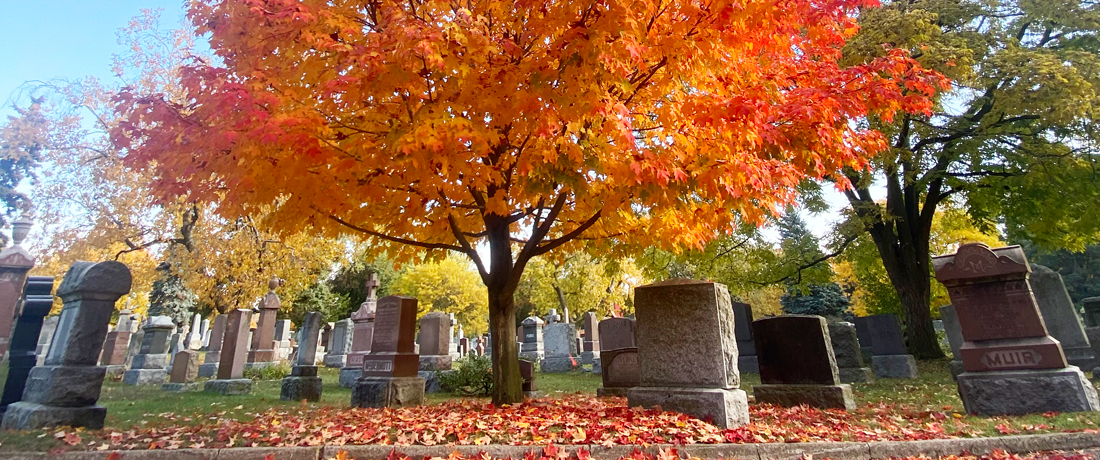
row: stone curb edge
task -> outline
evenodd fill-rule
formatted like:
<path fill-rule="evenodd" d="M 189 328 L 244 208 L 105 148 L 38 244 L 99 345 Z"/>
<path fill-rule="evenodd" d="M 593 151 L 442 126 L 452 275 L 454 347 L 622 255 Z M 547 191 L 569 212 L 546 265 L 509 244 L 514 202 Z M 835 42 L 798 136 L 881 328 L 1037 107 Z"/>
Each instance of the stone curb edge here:
<path fill-rule="evenodd" d="M 933 458 L 967 452 L 976 455 L 987 455 L 998 449 L 1012 453 L 1061 450 L 1070 451 L 1100 448 L 1100 433 L 1058 433 L 1051 434 L 913 441 L 775 443 L 737 444 L 651 445 L 647 447 L 625 445 L 608 447 L 599 445 L 556 445 L 564 452 L 573 453 L 582 448 L 589 450 L 591 457 L 597 460 L 616 460 L 632 453 L 636 449 L 653 455 L 662 449 L 675 448 L 681 457 L 697 457 L 703 459 L 752 460 L 801 460 L 804 455 L 835 460 L 875 460 L 923 455 Z M 345 451 L 355 460 L 384 460 L 395 447 L 391 445 L 357 445 L 353 446 L 285 447 L 159 450 L 97 451 L 70 452 L 52 455 L 45 453 L 0 453 L 0 460 L 39 460 L 48 458 L 63 460 L 104 460 L 112 454 L 118 454 L 117 460 L 159 460 L 174 459 L 197 460 L 264 460 L 267 455 L 273 455 L 276 460 L 320 460 L 334 457 L 339 451 Z M 541 450 L 543 446 L 486 445 L 482 446 L 411 446 L 397 447 L 397 451 L 412 458 L 437 457 L 445 458 L 454 451 L 470 456 L 484 451 L 494 458 L 522 459 L 528 451 Z"/>

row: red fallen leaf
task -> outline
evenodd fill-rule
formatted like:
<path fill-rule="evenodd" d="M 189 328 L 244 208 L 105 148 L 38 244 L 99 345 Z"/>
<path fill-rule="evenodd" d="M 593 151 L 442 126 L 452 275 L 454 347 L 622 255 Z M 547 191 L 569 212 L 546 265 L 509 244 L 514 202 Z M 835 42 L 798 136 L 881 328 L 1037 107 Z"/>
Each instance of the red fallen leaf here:
<path fill-rule="evenodd" d="M 264 460 L 275 460 L 275 455 L 270 453 L 265 455 Z"/>
<path fill-rule="evenodd" d="M 108 457 L 105 457 L 105 460 L 118 460 L 121 458 L 121 454 L 118 452 L 111 452 L 111 453 L 106 456 Z"/>

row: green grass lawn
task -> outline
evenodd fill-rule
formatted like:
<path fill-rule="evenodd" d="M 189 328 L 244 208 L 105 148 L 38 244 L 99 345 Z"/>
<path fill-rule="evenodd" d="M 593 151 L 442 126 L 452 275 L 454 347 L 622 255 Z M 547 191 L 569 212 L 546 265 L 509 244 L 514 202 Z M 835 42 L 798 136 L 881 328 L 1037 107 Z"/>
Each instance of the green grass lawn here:
<path fill-rule="evenodd" d="M 280 401 L 280 380 L 255 380 L 252 394 L 239 396 L 221 396 L 200 391 L 179 393 L 164 392 L 157 386 L 130 387 L 117 381 L 105 382 L 100 402 L 108 411 L 106 424 L 109 429 L 123 431 L 133 428 L 199 424 L 212 425 L 228 419 L 251 420 L 258 413 L 274 408 L 292 412 L 307 411 L 320 406 L 347 407 L 350 400 L 350 390 L 338 387 L 338 369 L 321 368 L 320 375 L 324 383 L 323 399 L 317 403 Z M 963 426 L 973 435 L 992 435 L 1019 432 L 1039 432 L 1095 429 L 1100 423 L 1100 413 L 1034 415 L 1019 417 L 972 417 L 961 413 L 963 408 L 945 361 L 919 363 L 921 378 L 916 380 L 881 379 L 873 383 L 852 385 L 861 414 L 876 410 L 910 414 L 904 423 L 912 424 L 914 413 L 929 413 L 929 420 L 941 420 L 955 427 Z M 600 376 L 591 373 L 573 372 L 564 374 L 538 374 L 537 386 L 544 396 L 552 398 L 575 393 L 594 394 L 600 386 Z M 58 445 L 52 434 L 58 430 L 41 430 L 29 432 L 0 432 L 0 451 L 45 450 Z M 752 386 L 760 382 L 756 374 L 743 374 L 741 388 L 752 395 Z M 429 394 L 426 403 L 435 404 L 458 397 L 445 394 Z M 0 366 L 0 378 L 6 374 L 6 366 Z M 866 403 L 876 404 L 877 409 L 867 408 Z M 484 402 L 488 398 L 471 398 Z"/>

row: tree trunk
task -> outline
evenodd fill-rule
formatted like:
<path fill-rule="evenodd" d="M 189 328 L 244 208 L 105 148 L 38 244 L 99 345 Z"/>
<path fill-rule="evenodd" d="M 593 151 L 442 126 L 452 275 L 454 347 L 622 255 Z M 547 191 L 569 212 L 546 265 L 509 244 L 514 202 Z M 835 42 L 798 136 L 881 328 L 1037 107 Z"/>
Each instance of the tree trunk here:
<path fill-rule="evenodd" d="M 490 251 L 490 266 L 486 281 L 489 307 L 489 328 L 492 334 L 492 351 L 493 385 L 492 402 L 497 405 L 518 403 L 524 401 L 519 368 L 515 318 L 516 310 L 514 295 L 522 270 L 514 270 L 515 264 L 512 259 L 509 225 L 506 218 L 490 215 L 485 217 L 486 233 Z"/>
<path fill-rule="evenodd" d="M 929 264 L 930 256 L 927 249 L 922 250 L 918 248 L 928 248 L 929 234 L 915 235 L 917 240 L 923 238 L 923 242 L 915 241 L 911 244 L 893 244 L 899 239 L 891 226 L 881 223 L 874 226 L 869 232 L 875 242 L 889 278 L 899 297 L 902 307 L 908 351 L 917 359 L 942 359 L 944 355 L 939 345 L 932 323 L 930 311 L 930 290 L 931 276 Z"/>

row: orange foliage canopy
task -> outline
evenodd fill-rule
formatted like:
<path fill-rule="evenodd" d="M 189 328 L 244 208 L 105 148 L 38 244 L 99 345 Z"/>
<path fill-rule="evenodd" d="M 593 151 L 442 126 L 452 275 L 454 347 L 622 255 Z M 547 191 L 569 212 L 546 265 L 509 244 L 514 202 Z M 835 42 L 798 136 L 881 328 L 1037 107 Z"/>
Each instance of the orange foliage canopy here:
<path fill-rule="evenodd" d="M 260 205 L 277 203 L 272 222 L 285 229 L 359 230 L 393 243 L 465 252 L 487 273 L 472 247 L 483 238 L 506 234 L 518 245 L 517 264 L 581 236 L 587 239 L 629 234 L 636 243 L 696 247 L 741 219 L 754 222 L 793 197 L 795 184 L 849 167 L 863 168 L 866 157 L 886 147 L 883 136 L 857 122 L 867 116 L 891 117 L 895 111 L 928 112 L 932 93 L 946 82 L 899 51 L 862 66 L 838 66 L 841 45 L 855 32 L 854 10 L 874 5 L 872 0 L 423 0 L 400 1 L 296 0 L 197 0 L 191 4 L 189 16 L 221 62 L 197 62 L 182 72 L 186 98 L 176 103 L 154 95 L 122 94 L 119 108 L 128 120 L 112 133 L 116 142 L 130 149 L 130 162 L 156 170 L 156 190 L 166 196 L 182 194 L 220 202 L 219 211 L 234 216 Z"/>

